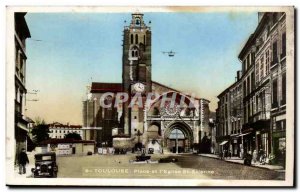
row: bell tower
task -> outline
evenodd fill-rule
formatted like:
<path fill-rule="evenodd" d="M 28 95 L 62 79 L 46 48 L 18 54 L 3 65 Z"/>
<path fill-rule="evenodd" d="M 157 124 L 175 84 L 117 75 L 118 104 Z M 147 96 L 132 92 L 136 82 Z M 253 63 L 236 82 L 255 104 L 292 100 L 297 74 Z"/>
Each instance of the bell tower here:
<path fill-rule="evenodd" d="M 144 117 L 144 113 L 143 108 L 139 107 L 134 107 L 130 108 L 129 106 L 131 98 L 137 93 L 142 95 L 144 100 L 147 94 L 147 93 L 151 92 L 151 87 L 152 82 L 151 75 L 151 29 L 145 24 L 142 13 L 133 13 L 129 26 L 124 26 L 123 37 L 123 46 L 122 69 L 122 76 L 123 90 L 128 93 L 129 97 L 129 101 L 125 103 L 123 107 L 124 121 L 124 134 L 132 136 L 138 133 L 138 131 L 143 132 Z"/>

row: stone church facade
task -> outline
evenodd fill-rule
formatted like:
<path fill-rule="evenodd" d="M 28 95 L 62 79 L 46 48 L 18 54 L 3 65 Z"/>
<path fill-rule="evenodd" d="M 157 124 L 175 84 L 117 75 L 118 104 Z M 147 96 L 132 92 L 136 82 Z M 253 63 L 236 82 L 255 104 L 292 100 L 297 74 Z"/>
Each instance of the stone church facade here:
<path fill-rule="evenodd" d="M 191 152 L 193 148 L 203 152 L 210 152 L 211 134 L 211 129 L 209 126 L 209 101 L 205 99 L 193 97 L 182 92 L 164 85 L 152 80 L 151 43 L 151 28 L 146 25 L 143 19 L 143 14 L 139 13 L 133 13 L 130 25 L 125 27 L 123 33 L 122 83 L 110 83 L 94 82 L 89 86 L 87 99 L 83 103 L 83 126 L 84 132 L 83 136 L 85 140 L 95 140 L 98 147 L 105 146 L 112 146 L 116 148 L 123 148 L 134 151 L 144 147 L 147 152 L 159 153 L 168 152 L 180 153 L 183 152 Z"/>

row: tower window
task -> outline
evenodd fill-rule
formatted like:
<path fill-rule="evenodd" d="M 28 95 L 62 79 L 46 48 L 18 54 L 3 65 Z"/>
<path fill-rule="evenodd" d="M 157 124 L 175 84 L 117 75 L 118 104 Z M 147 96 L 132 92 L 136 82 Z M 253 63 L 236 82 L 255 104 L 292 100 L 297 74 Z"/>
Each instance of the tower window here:
<path fill-rule="evenodd" d="M 138 51 L 135 51 L 135 57 L 138 57 Z"/>
<path fill-rule="evenodd" d="M 132 57 L 134 57 L 134 51 L 132 51 L 131 54 Z"/>
<path fill-rule="evenodd" d="M 131 34 L 131 39 L 130 37 L 131 41 L 130 39 L 132 45 L 134 40 L 133 38 L 133 34 Z"/>
<path fill-rule="evenodd" d="M 135 37 L 135 43 L 138 44 L 138 34 L 136 34 Z"/>
<path fill-rule="evenodd" d="M 143 38 L 144 42 L 144 46 L 146 43 L 145 34 Z"/>

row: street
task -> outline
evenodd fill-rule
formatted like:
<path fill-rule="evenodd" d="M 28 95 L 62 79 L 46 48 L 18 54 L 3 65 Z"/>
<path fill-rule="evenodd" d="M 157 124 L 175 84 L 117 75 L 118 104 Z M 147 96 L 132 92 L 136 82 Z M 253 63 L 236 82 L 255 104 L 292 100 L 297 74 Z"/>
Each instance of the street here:
<path fill-rule="evenodd" d="M 173 178 L 206 179 L 253 180 L 277 180 L 284 179 L 284 173 L 271 170 L 231 163 L 216 159 L 189 154 L 173 155 L 174 154 L 166 155 L 152 155 L 151 159 L 155 161 L 165 157 L 177 158 L 179 162 L 171 163 L 142 163 L 134 164 L 129 161 L 135 159 L 135 155 L 130 154 L 128 155 L 104 155 L 82 156 L 73 156 L 57 157 L 57 161 L 59 168 L 58 177 L 61 178 Z"/>

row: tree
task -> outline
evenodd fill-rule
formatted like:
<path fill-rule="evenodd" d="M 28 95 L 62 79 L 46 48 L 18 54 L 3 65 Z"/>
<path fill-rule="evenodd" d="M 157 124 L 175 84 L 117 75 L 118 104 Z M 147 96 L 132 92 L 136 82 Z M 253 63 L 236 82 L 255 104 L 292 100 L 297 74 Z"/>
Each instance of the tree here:
<path fill-rule="evenodd" d="M 71 138 L 75 140 L 82 140 L 81 136 L 77 133 L 75 132 L 71 133 L 69 133 L 65 135 L 65 138 Z"/>
<path fill-rule="evenodd" d="M 35 122 L 36 122 L 35 125 L 32 130 L 33 140 L 34 143 L 37 144 L 45 140 L 49 139 L 49 125 L 46 124 L 44 120 L 37 119 Z"/>

